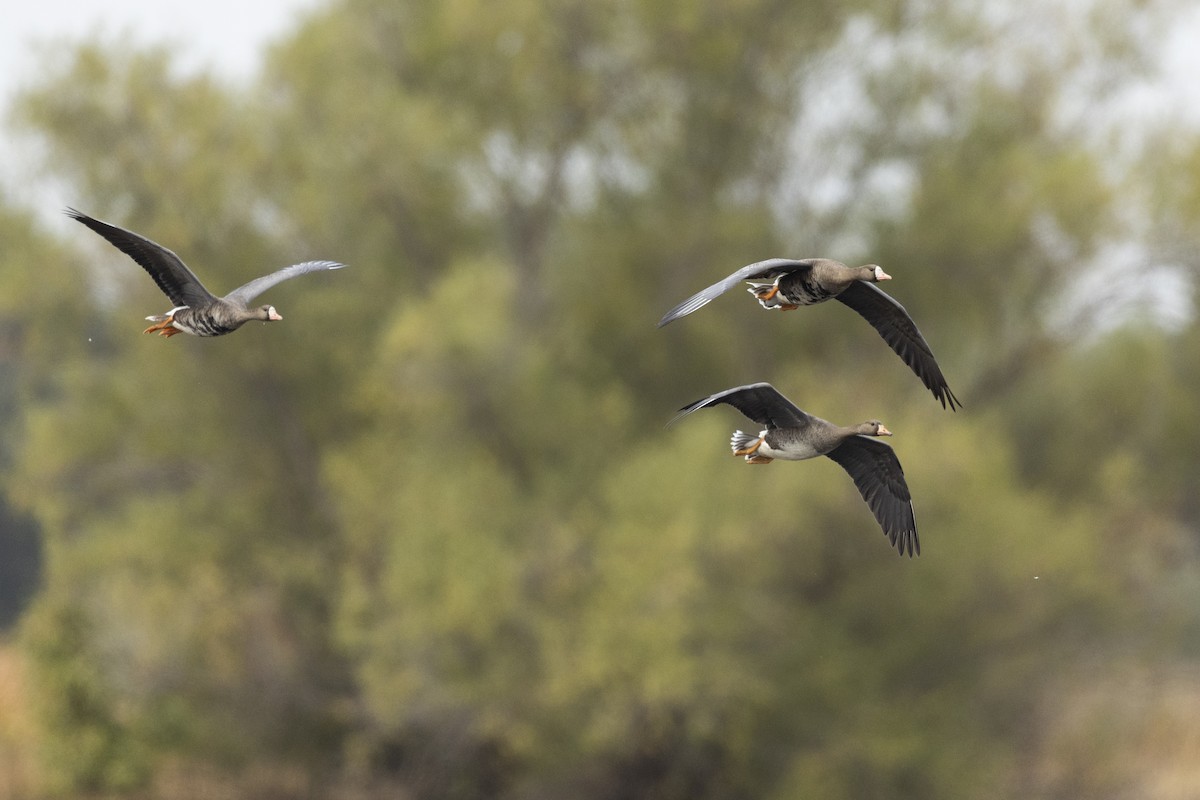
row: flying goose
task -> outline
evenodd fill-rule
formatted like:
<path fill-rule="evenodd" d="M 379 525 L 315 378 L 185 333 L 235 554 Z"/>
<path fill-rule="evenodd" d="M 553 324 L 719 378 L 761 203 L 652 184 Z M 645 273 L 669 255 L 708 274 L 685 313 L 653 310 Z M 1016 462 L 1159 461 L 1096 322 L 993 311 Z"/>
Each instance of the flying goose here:
<path fill-rule="evenodd" d="M 255 279 L 220 298 L 212 295 L 174 252 L 138 234 L 93 218 L 69 207 L 65 213 L 97 233 L 140 265 L 153 279 L 174 305 L 168 313 L 145 317 L 154 324 L 145 329 L 144 333 L 157 332 L 160 336 L 169 337 L 182 332 L 204 337 L 218 336 L 230 333 L 249 321 L 280 321 L 282 317 L 271 304 L 252 308 L 248 305 L 256 296 L 283 281 L 309 272 L 340 269 L 344 264 L 330 261 L 312 261 L 295 264 Z"/>
<path fill-rule="evenodd" d="M 799 260 L 773 258 L 748 265 L 694 295 L 668 311 L 658 323 L 658 328 L 695 311 L 743 281 L 750 283 L 749 292 L 755 296 L 764 308 L 790 310 L 835 298 L 865 318 L 920 379 L 946 409 L 956 410 L 961 404 L 949 388 L 930 348 L 904 307 L 873 283 L 892 279 L 877 264 L 853 268 L 832 259 L 814 258 Z"/>
<path fill-rule="evenodd" d="M 899 460 L 891 447 L 872 437 L 891 436 L 891 432 L 877 419 L 846 428 L 808 414 L 793 404 L 769 383 L 757 383 L 722 391 L 683 407 L 669 424 L 697 410 L 724 403 L 730 405 L 765 428 L 756 435 L 735 431 L 730 440 L 734 456 L 744 456 L 747 464 L 766 464 L 775 459 L 804 460 L 823 455 L 838 463 L 849 474 L 886 535 L 901 555 L 920 555 L 920 546 L 911 498 Z"/>

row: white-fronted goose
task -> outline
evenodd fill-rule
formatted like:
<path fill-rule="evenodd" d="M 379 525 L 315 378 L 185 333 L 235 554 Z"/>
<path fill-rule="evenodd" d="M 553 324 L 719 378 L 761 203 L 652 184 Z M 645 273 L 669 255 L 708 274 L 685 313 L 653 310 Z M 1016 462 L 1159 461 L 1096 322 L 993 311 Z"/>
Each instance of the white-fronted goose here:
<path fill-rule="evenodd" d="M 704 289 L 668 311 L 658 323 L 658 328 L 697 310 L 744 280 L 750 284 L 749 292 L 755 296 L 764 308 L 790 310 L 836 298 L 866 319 L 944 406 L 954 410 L 961 404 L 950 390 L 930 348 L 904 307 L 873 284 L 891 277 L 875 264 L 852 268 L 834 260 L 819 258 L 797 260 L 774 258 L 745 266 L 724 279 Z"/>
<path fill-rule="evenodd" d="M 826 455 L 847 471 L 886 535 L 901 554 L 919 555 L 920 547 L 911 498 L 899 460 L 891 447 L 872 437 L 891 436 L 891 432 L 877 419 L 849 427 L 841 427 L 809 414 L 798 408 L 768 383 L 757 383 L 722 391 L 683 407 L 670 423 L 696 410 L 724 403 L 732 406 L 764 428 L 757 436 L 736 430 L 730 440 L 734 455 L 744 456 L 748 464 L 766 464 L 775 459 L 804 460 Z"/>
<path fill-rule="evenodd" d="M 88 227 L 131 258 L 145 270 L 175 306 L 168 313 L 146 317 L 155 324 L 145 329 L 144 333 L 156 332 L 165 338 L 181 332 L 204 337 L 218 336 L 230 333 L 249 321 L 278 321 L 283 319 L 272 305 L 250 308 L 249 304 L 255 297 L 278 283 L 309 272 L 343 268 L 343 264 L 330 261 L 313 261 L 296 264 L 255 279 L 220 298 L 210 293 L 174 252 L 140 235 L 69 208 L 64 213 Z"/>

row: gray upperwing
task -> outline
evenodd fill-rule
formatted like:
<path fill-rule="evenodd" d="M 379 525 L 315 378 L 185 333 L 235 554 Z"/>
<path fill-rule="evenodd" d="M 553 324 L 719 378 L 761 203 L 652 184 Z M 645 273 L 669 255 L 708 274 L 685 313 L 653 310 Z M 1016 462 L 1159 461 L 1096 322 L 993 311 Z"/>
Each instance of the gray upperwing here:
<path fill-rule="evenodd" d="M 174 306 L 204 307 L 216 299 L 174 252 L 141 235 L 89 216 L 72 208 L 66 208 L 65 214 L 83 224 L 102 237 L 137 263 L 148 273 Z"/>
<path fill-rule="evenodd" d="M 310 261 L 292 265 L 255 279 L 236 289 L 225 296 L 226 300 L 244 305 L 248 305 L 257 296 L 268 289 L 286 280 L 314 271 L 333 270 L 343 268 L 345 264 L 329 261 Z"/>
<path fill-rule="evenodd" d="M 798 260 L 778 258 L 772 258 L 745 266 L 718 282 L 704 289 L 685 300 L 667 312 L 657 323 L 657 327 L 662 327 L 677 319 L 694 312 L 743 281 L 759 278 L 773 278 L 781 274 L 794 271 L 811 266 L 812 259 Z"/>
<path fill-rule="evenodd" d="M 672 424 L 682 417 L 699 409 L 723 403 L 731 405 L 754 422 L 772 428 L 805 426 L 813 421 L 812 417 L 796 406 L 771 385 L 764 382 L 728 389 L 692 403 L 682 408 L 668 424 Z"/>

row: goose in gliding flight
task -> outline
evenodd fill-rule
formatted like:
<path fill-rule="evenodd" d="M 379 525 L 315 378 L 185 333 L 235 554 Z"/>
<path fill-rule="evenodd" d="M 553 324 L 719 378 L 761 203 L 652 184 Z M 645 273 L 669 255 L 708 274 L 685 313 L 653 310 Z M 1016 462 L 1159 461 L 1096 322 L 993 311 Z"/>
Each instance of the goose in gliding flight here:
<path fill-rule="evenodd" d="M 281 282 L 309 272 L 340 269 L 344 264 L 331 261 L 309 261 L 286 267 L 253 280 L 222 297 L 212 295 L 175 253 L 143 236 L 68 208 L 65 213 L 94 231 L 131 258 L 145 270 L 174 305 L 170 312 L 145 318 L 155 323 L 142 332 L 168 337 L 182 332 L 204 337 L 228 334 L 250 321 L 278 321 L 283 319 L 272 304 L 250 308 L 250 302 L 263 292 Z"/>
<path fill-rule="evenodd" d="M 831 259 L 815 258 L 799 260 L 775 258 L 748 265 L 685 300 L 667 312 L 657 324 L 662 327 L 699 309 L 743 281 L 750 283 L 749 291 L 765 309 L 791 310 L 835 298 L 865 318 L 943 405 L 955 411 L 961 404 L 950 389 L 929 346 L 904 307 L 874 284 L 892 278 L 875 264 L 852 268 Z"/>
<path fill-rule="evenodd" d="M 878 419 L 845 428 L 802 411 L 768 383 L 756 383 L 719 392 L 683 407 L 670 423 L 700 409 L 724 403 L 732 406 L 753 421 L 765 427 L 757 435 L 735 431 L 730 441 L 734 455 L 744 456 L 748 464 L 767 464 L 774 460 L 805 460 L 824 455 L 839 464 L 850 476 L 885 534 L 901 555 L 920 555 L 920 546 L 911 498 L 900 463 L 893 449 L 874 437 L 891 436 L 891 432 Z"/>

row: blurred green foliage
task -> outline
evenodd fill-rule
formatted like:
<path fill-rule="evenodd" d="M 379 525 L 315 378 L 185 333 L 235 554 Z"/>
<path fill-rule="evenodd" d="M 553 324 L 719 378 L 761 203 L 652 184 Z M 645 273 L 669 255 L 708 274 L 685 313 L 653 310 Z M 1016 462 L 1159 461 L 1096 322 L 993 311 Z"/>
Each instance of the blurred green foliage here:
<path fill-rule="evenodd" d="M 1102 326 L 1107 307 L 1079 300 L 1080 275 L 1119 237 L 1127 197 L 1152 170 L 1119 174 L 1061 108 L 1094 105 L 1137 77 L 1168 4 L 1104 1 L 1062 48 L 1028 49 L 1026 19 L 972 14 L 978 4 L 946 0 L 906 11 L 878 2 L 389 2 L 344 0 L 318 10 L 273 50 L 261 81 L 241 88 L 177 70 L 170 53 L 95 41 L 70 50 L 18 104 L 17 121 L 44 146 L 49 173 L 76 192 L 68 203 L 169 245 L 218 293 L 274 266 L 310 258 L 337 258 L 351 269 L 275 287 L 270 298 L 287 320 L 215 340 L 139 337 L 140 318 L 167 303 L 137 266 L 81 228 L 39 234 L 28 218 L 6 211 L 0 313 L 4 372 L 4 492 L 42 531 L 43 584 L 19 631 L 34 685 L 46 792 L 201 798 L 231 786 L 243 796 L 415 797 L 910 798 L 1120 796 L 1180 767 L 1171 749 L 1136 760 L 1121 728 L 1151 742 L 1183 725 L 1169 710 L 1200 695 L 1193 679 L 1140 703 L 1124 701 L 1134 676 L 1186 675 L 1200 645 L 1197 462 L 1193 415 L 1200 327 Z M 897 559 L 844 474 L 829 462 L 748 470 L 727 455 L 728 430 L 746 422 L 724 409 L 663 429 L 673 410 L 708 391 L 768 379 L 806 409 L 844 424 L 876 416 L 890 425 L 916 501 L 925 555 Z M 748 298 L 730 296 L 662 331 L 653 326 L 664 308 L 744 263 L 779 254 L 883 263 L 896 280 L 888 287 L 918 320 L 966 409 L 944 413 L 862 321 L 833 304 L 790 314 L 762 314 Z M 1176 236 L 1196 220 L 1196 199 L 1180 180 L 1153 211 Z M 1196 177 L 1196 142 L 1172 156 Z M 843 190 L 816 204 L 821 173 Z M 1065 307 L 1088 309 L 1087 326 L 1062 321 Z M 832 74 L 850 88 L 831 97 L 821 81 Z"/>

